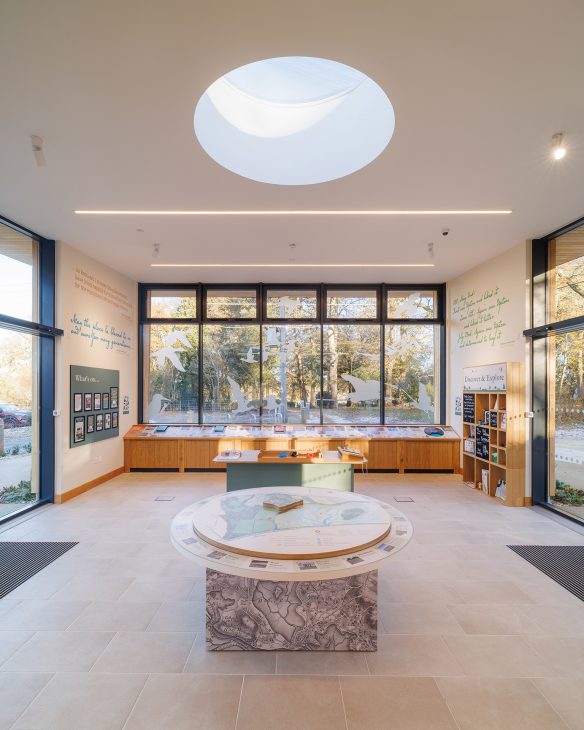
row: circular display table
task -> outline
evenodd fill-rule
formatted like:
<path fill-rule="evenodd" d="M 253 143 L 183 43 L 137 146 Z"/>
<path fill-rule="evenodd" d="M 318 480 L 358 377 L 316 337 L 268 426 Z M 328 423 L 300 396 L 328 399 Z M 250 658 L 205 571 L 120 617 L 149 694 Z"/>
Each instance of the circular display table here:
<path fill-rule="evenodd" d="M 377 568 L 406 545 L 412 536 L 412 525 L 405 515 L 390 505 L 365 495 L 319 488 L 293 487 L 271 487 L 217 495 L 194 503 L 176 516 L 171 526 L 171 538 L 178 551 L 206 567 L 206 647 L 211 650 L 375 650 L 377 645 Z M 303 506 L 284 512 L 264 508 L 263 503 L 278 494 L 303 499 Z"/>

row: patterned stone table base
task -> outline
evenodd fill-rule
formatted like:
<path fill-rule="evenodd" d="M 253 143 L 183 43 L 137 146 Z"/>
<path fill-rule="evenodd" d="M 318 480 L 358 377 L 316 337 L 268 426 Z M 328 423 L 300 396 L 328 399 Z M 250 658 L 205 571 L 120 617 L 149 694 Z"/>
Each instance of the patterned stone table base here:
<path fill-rule="evenodd" d="M 377 647 L 377 570 L 340 579 L 316 581 L 281 581 L 259 580 L 229 575 L 206 569 L 206 645 L 208 650 L 270 650 L 375 651 Z"/>

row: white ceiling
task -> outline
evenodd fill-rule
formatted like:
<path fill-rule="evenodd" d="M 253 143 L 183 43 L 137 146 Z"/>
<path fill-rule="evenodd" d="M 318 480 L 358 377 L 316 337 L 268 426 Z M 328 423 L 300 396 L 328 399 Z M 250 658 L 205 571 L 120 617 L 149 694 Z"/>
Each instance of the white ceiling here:
<path fill-rule="evenodd" d="M 297 0 L 293 3 L 161 0 L 2 0 L 0 7 L 0 213 L 46 236 L 64 240 L 139 281 L 347 281 L 438 282 L 448 280 L 521 241 L 546 233 L 584 214 L 584 43 L 584 3 L 573 0 L 491 0 L 481 3 L 464 0 L 353 0 Z M 344 179 L 307 187 L 270 186 L 241 178 L 216 165 L 197 144 L 193 128 L 194 105 L 210 83 L 229 70 L 258 59 L 285 55 L 314 55 L 343 62 L 367 74 L 388 93 L 396 113 L 396 132 L 386 151 L 368 167 Z M 512 216 L 457 218 L 89 218 L 73 214 L 80 209 L 513 209 Z M 153 242 L 161 243 L 160 262 L 203 263 L 288 263 L 290 241 L 296 242 L 296 261 L 323 264 L 322 269 L 151 269 Z M 327 269 L 326 263 L 429 263 L 426 244 L 436 242 L 435 269 Z M 548 155 L 552 133 L 565 131 L 569 151 L 562 163 L 553 163 Z M 38 133 L 45 141 L 46 168 L 35 166 L 29 135 Z M 452 229 L 447 239 L 440 235 L 443 227 Z"/>

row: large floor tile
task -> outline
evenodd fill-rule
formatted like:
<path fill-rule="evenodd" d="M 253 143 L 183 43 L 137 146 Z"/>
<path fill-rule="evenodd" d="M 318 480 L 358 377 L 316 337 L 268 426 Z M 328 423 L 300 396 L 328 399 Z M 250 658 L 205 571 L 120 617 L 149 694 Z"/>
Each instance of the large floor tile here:
<path fill-rule="evenodd" d="M 180 673 L 185 665 L 194 640 L 195 635 L 190 633 L 123 632 L 118 633 L 93 667 L 92 672 L 125 673 L 149 672 L 156 673 Z"/>
<path fill-rule="evenodd" d="M 0 672 L 0 730 L 8 730 L 35 697 L 51 678 L 52 674 L 18 672 L 14 673 L 8 672 Z"/>
<path fill-rule="evenodd" d="M 12 630 L 10 631 L 4 631 L 0 632 L 0 670 L 2 667 L 2 663 L 12 655 L 34 635 L 34 632 L 30 631 L 24 631 Z"/>
<path fill-rule="evenodd" d="M 530 647 L 535 650 L 542 659 L 557 676 L 570 678 L 575 677 L 584 678 L 584 637 L 531 636 L 530 636 L 524 638 Z"/>
<path fill-rule="evenodd" d="M 121 730 L 146 680 L 146 675 L 116 675 L 77 673 L 69 673 L 55 675 L 21 716 L 13 727 L 17 730 Z"/>
<path fill-rule="evenodd" d="M 449 610 L 446 605 L 410 604 L 393 602 L 395 603 L 379 603 L 380 632 L 391 634 L 413 634 L 418 635 L 427 634 L 431 635 L 460 634 L 464 633 L 460 625 Z"/>
<path fill-rule="evenodd" d="M 85 600 L 89 601 L 108 600 L 117 600 L 134 580 L 131 576 L 86 576 L 81 573 L 77 576 L 72 578 L 61 588 L 53 594 L 53 600 Z"/>
<path fill-rule="evenodd" d="M 192 593 L 196 579 L 181 577 L 151 577 L 149 578 L 138 578 L 132 582 L 123 593 L 119 597 L 121 601 L 134 602 L 150 602 L 179 601 L 188 600 Z"/>
<path fill-rule="evenodd" d="M 559 716 L 532 683 L 526 679 L 494 679 L 487 680 L 475 678 L 438 678 L 437 684 L 461 730 L 566 730 L 566 726 Z"/>
<path fill-rule="evenodd" d="M 237 723 L 237 730 L 338 730 L 346 726 L 338 677 L 308 676 L 245 676 Z"/>
<path fill-rule="evenodd" d="M 487 603 L 498 604 L 528 604 L 532 603 L 531 598 L 524 593 L 511 581 L 466 580 L 460 581 L 449 582 L 448 587 L 451 591 L 453 595 L 457 597 L 461 603 L 476 604 L 483 604 Z"/>
<path fill-rule="evenodd" d="M 570 605 L 565 605 L 560 608 L 555 605 L 538 605 L 522 606 L 522 611 L 530 618 L 538 622 L 547 634 L 566 636 L 577 636 L 584 637 L 584 603 L 578 601 L 578 604 Z"/>
<path fill-rule="evenodd" d="M 379 640 L 378 651 L 366 654 L 366 659 L 371 675 L 416 676 L 447 676 L 464 674 L 463 670 L 450 651 L 443 638 L 438 636 L 386 635 L 380 635 Z"/>
<path fill-rule="evenodd" d="M 125 725 L 124 730 L 234 730 L 241 693 L 242 677 L 236 676 L 159 675 L 150 675 Z M 257 724 L 255 730 L 260 730 L 261 725 Z"/>
<path fill-rule="evenodd" d="M 147 631 L 157 631 L 168 632 L 172 631 L 191 632 L 205 632 L 205 605 L 203 602 L 187 601 L 174 601 L 170 600 L 162 603 L 150 622 Z"/>
<path fill-rule="evenodd" d="M 184 669 L 184 673 L 209 674 L 226 674 L 243 675 L 256 674 L 263 675 L 276 673 L 277 652 L 269 651 L 206 651 L 204 633 L 197 635 L 190 652 Z"/>
<path fill-rule="evenodd" d="M 4 671 L 73 672 L 88 672 L 114 636 L 113 633 L 99 632 L 43 631 L 36 634 L 4 663 L 0 669 Z"/>
<path fill-rule="evenodd" d="M 315 651 L 279 651 L 277 655 L 277 673 L 291 675 L 368 675 L 369 671 L 366 657 L 375 655 L 377 652 Z"/>
<path fill-rule="evenodd" d="M 538 634 L 544 633 L 540 625 L 535 621 L 527 616 L 518 606 L 493 604 L 458 604 L 449 607 L 456 619 L 467 634 L 500 635 Z"/>
<path fill-rule="evenodd" d="M 569 679 L 565 678 L 557 679 L 548 678 L 533 680 L 536 686 L 550 704 L 572 730 L 584 730 L 584 678 L 577 678 Z"/>
<path fill-rule="evenodd" d="M 453 730 L 457 727 L 447 706 L 439 692 L 434 681 L 429 678 L 404 677 L 341 677 L 341 685 L 348 730 L 383 730 L 391 728 L 402 730 Z"/>
<path fill-rule="evenodd" d="M 526 642 L 521 636 L 490 636 L 466 635 L 464 636 L 445 636 L 444 639 L 450 650 L 468 676 L 481 677 L 531 677 L 554 676 L 555 672 Z"/>
<path fill-rule="evenodd" d="M 0 619 L 0 630 L 12 629 L 37 630 L 63 630 L 70 626 L 88 605 L 88 602 L 80 601 L 57 601 L 35 600 L 24 600 Z"/>
<path fill-rule="evenodd" d="M 130 604 L 119 601 L 98 601 L 86 604 L 86 608 L 70 626 L 69 630 L 110 631 L 144 631 L 147 627 L 160 606 L 160 603 L 134 603 Z"/>

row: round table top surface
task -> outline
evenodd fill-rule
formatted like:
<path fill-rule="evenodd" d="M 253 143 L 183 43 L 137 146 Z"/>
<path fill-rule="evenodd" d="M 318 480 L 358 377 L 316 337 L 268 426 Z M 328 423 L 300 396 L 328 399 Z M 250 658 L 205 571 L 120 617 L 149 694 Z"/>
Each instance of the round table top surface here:
<path fill-rule="evenodd" d="M 380 563 L 406 545 L 412 535 L 412 525 L 405 515 L 390 505 L 362 494 L 315 487 L 298 486 L 250 489 L 220 494 L 198 501 L 177 515 L 171 529 L 172 540 L 177 549 L 207 567 L 230 574 L 275 580 L 318 580 L 342 577 L 376 569 Z M 264 507 L 263 501 L 273 499 L 277 495 L 303 499 L 303 506 L 282 512 Z"/>

